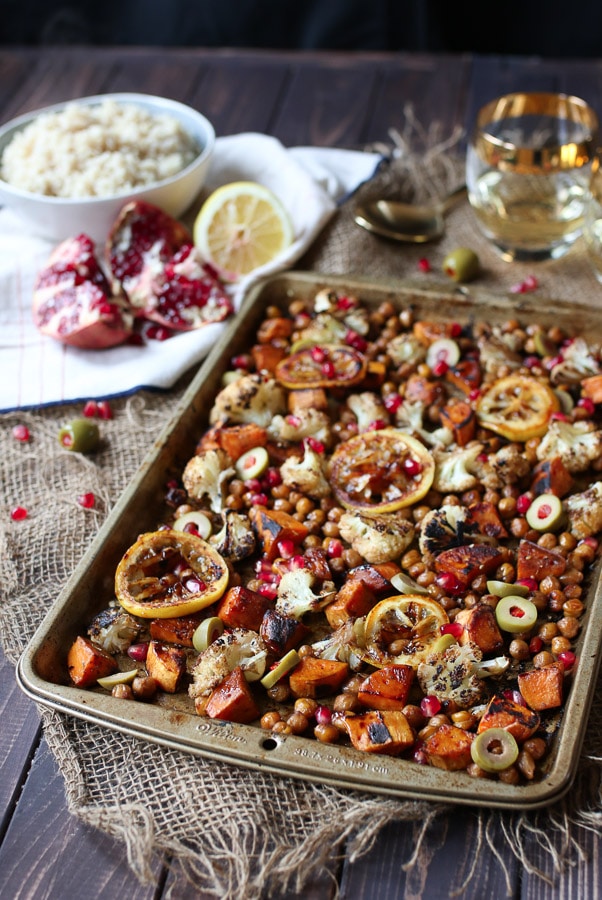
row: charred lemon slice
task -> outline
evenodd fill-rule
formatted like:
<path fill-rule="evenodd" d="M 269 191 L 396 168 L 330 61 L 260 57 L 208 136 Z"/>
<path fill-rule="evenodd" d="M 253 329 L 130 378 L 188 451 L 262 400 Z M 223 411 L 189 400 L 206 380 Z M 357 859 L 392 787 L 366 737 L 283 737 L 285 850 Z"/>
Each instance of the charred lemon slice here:
<path fill-rule="evenodd" d="M 555 392 L 548 385 L 528 376 L 514 374 L 500 379 L 481 395 L 477 402 L 476 409 L 477 416 L 481 425 L 511 441 L 524 442 L 543 435 L 547 430 L 550 416 L 561 407 Z"/>
<path fill-rule="evenodd" d="M 375 605 L 366 616 L 364 627 L 364 648 L 361 658 L 375 667 L 404 664 L 416 667 L 438 648 L 437 644 L 441 637 L 441 627 L 449 622 L 448 615 L 439 603 L 423 595 L 404 594 L 386 598 Z"/>
<path fill-rule="evenodd" d="M 338 445 L 332 455 L 330 463 L 330 483 L 339 502 L 347 508 L 356 510 L 368 515 L 376 515 L 397 510 L 411 505 L 424 497 L 431 488 L 435 472 L 435 462 L 429 450 L 416 438 L 392 428 L 386 428 L 360 434 Z"/>
<path fill-rule="evenodd" d="M 189 615 L 210 605 L 222 596 L 227 586 L 229 575 L 227 564 L 216 550 L 196 535 L 172 530 L 163 530 L 144 534 L 126 551 L 117 568 L 115 579 L 115 593 L 120 604 L 130 614 L 145 618 L 163 618 Z"/>
<path fill-rule="evenodd" d="M 358 351 L 351 347 L 337 344 L 323 344 L 304 348 L 290 354 L 278 363 L 275 370 L 275 375 L 280 384 L 289 389 L 340 387 L 353 386 L 364 378 L 367 367 L 367 359 Z"/>

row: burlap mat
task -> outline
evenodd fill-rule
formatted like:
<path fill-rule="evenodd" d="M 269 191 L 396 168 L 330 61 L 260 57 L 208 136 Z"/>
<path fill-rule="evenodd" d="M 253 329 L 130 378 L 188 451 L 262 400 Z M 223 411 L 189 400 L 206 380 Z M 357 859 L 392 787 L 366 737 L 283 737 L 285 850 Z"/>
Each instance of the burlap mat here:
<path fill-rule="evenodd" d="M 414 822 L 415 852 L 399 865 L 413 866 L 420 857 L 421 842 L 434 819 L 446 810 L 430 803 L 391 799 L 258 773 L 158 747 L 40 707 L 45 736 L 65 778 L 66 799 L 73 815 L 123 841 L 131 868 L 143 883 L 152 883 L 155 863 L 169 861 L 174 873 L 174 897 L 181 879 L 193 877 L 199 892 L 225 899 L 278 896 L 285 890 L 300 891 L 312 876 L 330 873 L 335 884 L 336 858 L 344 852 L 352 859 L 370 850 L 382 826 L 394 821 Z M 0 438 L 1 515 L 0 520 L 0 566 L 3 573 L 0 633 L 6 657 L 15 664 L 23 649 L 179 399 L 185 384 L 165 394 L 142 392 L 132 398 L 113 402 L 114 419 L 102 423 L 106 441 L 97 456 L 86 458 L 61 449 L 56 438 L 59 426 L 82 410 L 66 406 L 3 416 Z M 485 269 L 478 285 L 502 292 L 535 272 L 541 285 L 536 295 L 588 301 L 594 310 L 601 302 L 602 290 L 591 273 L 582 248 L 576 246 L 564 260 L 532 268 L 500 262 L 478 235 L 466 202 L 449 214 L 447 235 L 437 244 L 412 247 L 388 243 L 365 233 L 353 224 L 354 197 L 346 204 L 303 261 L 302 267 L 326 273 L 346 273 L 371 277 L 419 278 L 418 259 L 427 258 L 433 267 L 429 277 L 450 284 L 438 271 L 446 250 L 462 244 L 478 250 Z M 531 813 L 478 811 L 480 840 L 488 843 L 503 869 L 500 834 L 527 870 L 535 872 L 535 863 L 523 852 L 527 833 L 541 841 L 547 879 L 578 857 L 584 828 L 599 830 L 602 822 L 599 765 L 602 748 L 602 683 L 597 689 L 578 776 L 569 798 L 545 810 Z M 454 153 L 459 134 L 442 141 L 435 129 L 425 134 L 408 115 L 405 133 L 390 136 L 396 156 L 360 194 L 408 198 L 443 193 L 461 178 L 461 165 Z M 470 875 L 449 869 L 449 896 L 460 895 Z M 30 443 L 18 443 L 10 433 L 16 423 L 26 423 L 31 433 Z M 98 498 L 95 510 L 82 509 L 75 498 L 91 490 Z M 27 508 L 29 515 L 24 521 L 11 522 L 9 511 L 17 504 Z"/>

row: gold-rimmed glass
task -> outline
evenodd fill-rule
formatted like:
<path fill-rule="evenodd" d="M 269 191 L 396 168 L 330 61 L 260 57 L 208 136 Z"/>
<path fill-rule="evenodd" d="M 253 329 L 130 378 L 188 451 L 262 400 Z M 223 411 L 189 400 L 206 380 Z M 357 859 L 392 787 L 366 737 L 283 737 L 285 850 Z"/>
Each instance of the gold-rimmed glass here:
<path fill-rule="evenodd" d="M 507 260 L 534 261 L 560 257 L 568 251 L 582 232 L 593 162 L 598 139 L 598 119 L 593 109 L 580 98 L 564 94 L 548 93 L 512 93 L 491 101 L 479 111 L 467 151 L 466 172 L 469 200 L 480 228 L 500 256 Z"/>

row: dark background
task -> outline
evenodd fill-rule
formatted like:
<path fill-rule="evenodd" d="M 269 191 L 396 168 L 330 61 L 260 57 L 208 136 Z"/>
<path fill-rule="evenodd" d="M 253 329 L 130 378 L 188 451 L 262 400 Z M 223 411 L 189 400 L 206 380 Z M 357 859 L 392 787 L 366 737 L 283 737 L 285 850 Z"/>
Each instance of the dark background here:
<path fill-rule="evenodd" d="M 56 0 L 0 0 L 0 44 L 46 45 L 51 44 L 148 45 L 203 47 L 244 47 L 253 48 L 465 52 L 585 58 L 602 56 L 602 0 L 572 3 L 549 0 L 545 3 L 515 2 L 459 2 L 455 0 L 106 0 L 67 2 Z"/>

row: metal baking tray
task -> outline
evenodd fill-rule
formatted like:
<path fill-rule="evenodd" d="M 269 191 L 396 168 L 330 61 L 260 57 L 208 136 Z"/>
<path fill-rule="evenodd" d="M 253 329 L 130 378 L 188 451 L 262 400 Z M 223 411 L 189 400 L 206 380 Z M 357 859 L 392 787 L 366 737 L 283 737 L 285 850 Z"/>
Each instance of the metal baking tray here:
<path fill-rule="evenodd" d="M 577 650 L 579 661 L 545 772 L 538 781 L 517 787 L 486 779 L 474 779 L 463 772 L 450 772 L 383 755 L 363 753 L 349 746 L 327 745 L 308 737 L 274 735 L 255 726 L 228 723 L 197 716 L 187 696 L 165 696 L 153 704 L 119 701 L 105 692 L 79 689 L 69 684 L 65 656 L 72 641 L 113 596 L 114 571 L 123 553 L 144 530 L 154 530 L 164 511 L 164 485 L 169 478 L 180 473 L 193 452 L 231 357 L 245 350 L 267 307 L 295 297 L 311 297 L 323 287 L 355 293 L 374 307 L 387 300 L 400 309 L 411 305 L 419 316 L 464 322 L 477 318 L 500 322 L 517 316 L 523 322 L 565 325 L 570 333 L 584 332 L 594 340 L 596 325 L 588 308 L 545 300 L 536 295 L 502 296 L 402 282 L 378 282 L 292 271 L 263 281 L 250 292 L 241 310 L 193 379 L 166 426 L 33 637 L 18 663 L 17 676 L 20 686 L 36 703 L 163 746 L 279 775 L 385 795 L 496 808 L 541 807 L 555 801 L 568 791 L 575 777 L 600 661 L 602 628 L 602 596 L 599 566 L 593 575 Z"/>

